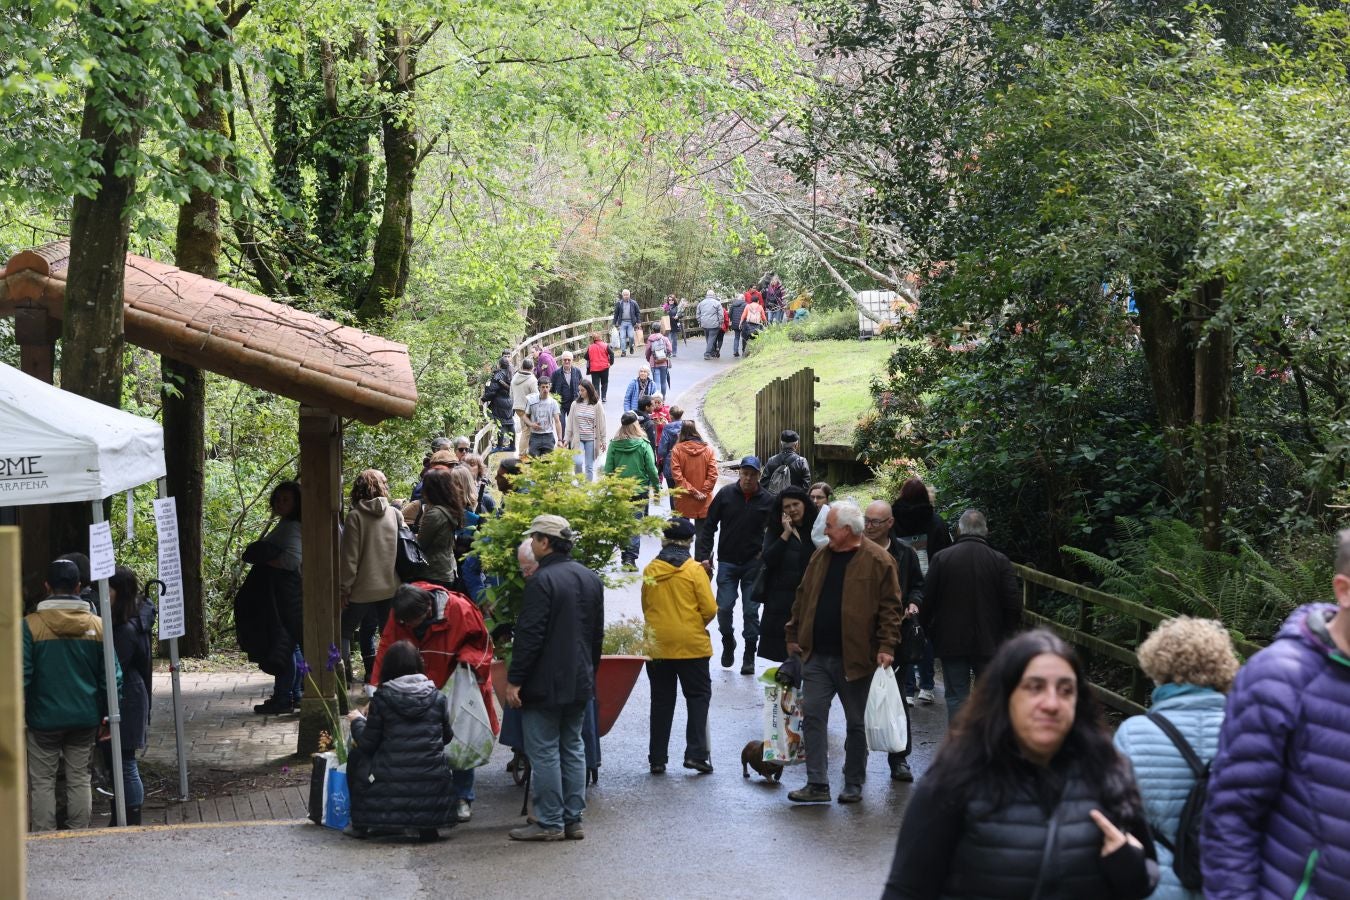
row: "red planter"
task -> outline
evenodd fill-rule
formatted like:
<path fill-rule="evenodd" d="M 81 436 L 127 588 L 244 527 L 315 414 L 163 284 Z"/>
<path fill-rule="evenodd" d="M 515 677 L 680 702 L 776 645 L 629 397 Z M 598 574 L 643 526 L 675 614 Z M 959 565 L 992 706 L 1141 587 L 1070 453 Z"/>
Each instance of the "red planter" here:
<path fill-rule="evenodd" d="M 642 670 L 647 658 L 643 656 L 623 655 L 606 655 L 601 657 L 601 662 L 596 675 L 596 693 L 598 704 L 598 732 L 602 736 L 608 733 L 617 720 Z M 499 702 L 505 707 L 504 694 L 507 682 L 507 666 L 504 660 L 494 660 L 491 666 L 491 679 Z"/>

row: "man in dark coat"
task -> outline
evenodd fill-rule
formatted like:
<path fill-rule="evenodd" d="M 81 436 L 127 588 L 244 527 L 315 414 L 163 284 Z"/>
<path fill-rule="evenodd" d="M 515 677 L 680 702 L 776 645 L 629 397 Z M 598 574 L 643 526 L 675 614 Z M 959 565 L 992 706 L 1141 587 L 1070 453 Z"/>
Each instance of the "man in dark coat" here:
<path fill-rule="evenodd" d="M 959 540 L 932 558 L 925 581 L 925 598 L 920 615 L 921 622 L 930 634 L 936 654 L 942 661 L 949 722 L 969 695 L 972 679 L 978 676 L 1003 641 L 1019 629 L 1022 609 L 1021 597 L 1009 559 L 989 545 L 987 521 L 980 510 L 967 509 L 958 521 Z"/>
<path fill-rule="evenodd" d="M 562 419 L 565 429 L 571 405 L 579 394 L 579 386 L 583 376 L 579 368 L 574 365 L 572 352 L 568 351 L 562 354 L 560 358 L 560 367 L 551 375 L 551 386 L 554 397 L 562 406 Z"/>
<path fill-rule="evenodd" d="M 741 347 L 745 343 L 742 331 L 742 318 L 747 304 L 743 295 L 737 294 L 732 300 L 729 307 L 730 325 L 730 330 L 733 334 L 733 356 L 738 358 L 741 354 Z"/>
<path fill-rule="evenodd" d="M 766 461 L 762 480 L 767 489 L 776 494 L 781 492 L 781 488 L 789 485 L 808 490 L 811 483 L 811 474 L 809 462 L 799 453 L 800 437 L 797 432 L 789 429 L 783 431 L 780 435 L 781 450 Z M 784 484 L 782 476 L 775 477 L 779 470 L 785 468 L 787 480 Z"/>
<path fill-rule="evenodd" d="M 886 550 L 895 562 L 901 591 L 903 619 L 916 621 L 924 600 L 925 579 L 916 551 L 906 543 L 894 537 L 892 531 L 894 521 L 889 503 L 879 499 L 871 502 L 864 512 L 864 535 L 866 539 Z M 907 761 L 912 745 L 912 734 L 907 704 L 905 704 L 906 728 L 911 744 L 903 751 L 887 754 L 893 781 L 913 782 L 913 774 Z M 897 655 L 902 661 L 906 651 L 910 649 L 906 642 L 906 631 L 902 621 L 901 642 Z"/>
<path fill-rule="evenodd" d="M 528 581 L 514 633 L 512 658 L 506 691 L 507 706 L 521 709 L 525 751 L 531 763 L 536 823 L 509 832 L 511 840 L 546 841 L 583 838 L 581 818 L 585 807 L 586 758 L 582 732 L 585 710 L 594 693 L 595 672 L 600 662 L 604 615 L 603 585 L 596 574 L 569 557 L 576 535 L 565 518 L 553 515 L 536 516 L 525 533 L 538 564 L 536 574 Z"/>

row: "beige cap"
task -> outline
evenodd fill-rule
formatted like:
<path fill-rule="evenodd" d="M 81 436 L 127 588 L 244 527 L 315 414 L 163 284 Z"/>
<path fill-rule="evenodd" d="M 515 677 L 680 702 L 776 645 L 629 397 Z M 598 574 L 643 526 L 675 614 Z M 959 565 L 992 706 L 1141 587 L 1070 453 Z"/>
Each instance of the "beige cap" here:
<path fill-rule="evenodd" d="M 572 541 L 578 536 L 571 529 L 567 520 L 561 516 L 545 514 L 535 517 L 528 528 L 523 532 L 523 536 L 532 536 L 538 534 L 556 537 L 563 540 Z"/>

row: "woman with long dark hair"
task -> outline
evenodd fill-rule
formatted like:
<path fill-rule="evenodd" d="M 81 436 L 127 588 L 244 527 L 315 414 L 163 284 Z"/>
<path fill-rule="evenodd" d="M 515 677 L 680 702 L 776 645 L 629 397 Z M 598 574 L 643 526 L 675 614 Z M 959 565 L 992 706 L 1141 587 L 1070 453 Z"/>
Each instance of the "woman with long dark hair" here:
<path fill-rule="evenodd" d="M 810 537 L 818 510 L 804 489 L 789 485 L 779 493 L 766 519 L 762 556 L 763 564 L 757 599 L 761 604 L 761 634 L 756 654 L 761 658 L 781 662 L 788 658 L 784 628 L 790 616 L 796 593 L 815 548 Z"/>
<path fill-rule="evenodd" d="M 1045 900 L 1096 898 L 1127 900 L 1148 897 L 1158 882 L 1159 873 L 1140 796 L 1129 763 L 1114 749 L 1078 657 L 1069 645 L 1049 631 L 1035 630 L 1017 636 L 1003 645 L 978 680 L 972 696 L 959 713 L 931 769 L 919 783 L 907 806 L 884 898 L 997 898 Z"/>
<path fill-rule="evenodd" d="M 252 630 L 242 621 L 238 598 L 236 602 L 236 626 L 241 630 L 240 644 L 275 679 L 272 697 L 253 707 L 257 714 L 282 714 L 297 711 L 304 687 L 298 672 L 298 662 L 302 659 L 300 645 L 303 639 L 303 599 L 301 575 L 302 553 L 301 526 L 301 489 L 298 481 L 288 480 L 278 483 L 269 496 L 269 507 L 277 522 L 259 539 L 249 544 L 241 558 L 254 567 L 239 592 L 245 597 L 253 597 L 254 617 L 243 617 L 256 623 Z M 245 630 L 261 640 L 257 645 L 245 639 Z M 263 611 L 268 605 L 275 606 L 275 615 Z"/>
<path fill-rule="evenodd" d="M 126 825 L 140 825 L 145 791 L 135 754 L 147 746 L 152 684 L 153 661 L 151 634 L 156 615 L 156 606 L 141 594 L 137 576 L 129 567 L 118 566 L 108 582 L 113 622 L 113 641 L 123 677 L 120 708 L 120 728 L 126 819 Z M 104 742 L 108 764 L 111 769 L 111 742 Z M 117 825 L 114 804 L 114 815 L 110 825 Z"/>

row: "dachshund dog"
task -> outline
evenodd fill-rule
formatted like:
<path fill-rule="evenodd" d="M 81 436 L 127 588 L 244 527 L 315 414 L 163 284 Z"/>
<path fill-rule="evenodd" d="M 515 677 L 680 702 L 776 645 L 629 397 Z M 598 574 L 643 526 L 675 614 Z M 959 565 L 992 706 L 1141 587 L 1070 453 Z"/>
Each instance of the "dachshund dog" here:
<path fill-rule="evenodd" d="M 745 745 L 741 756 L 743 777 L 749 778 L 749 768 L 767 779 L 776 782 L 781 781 L 784 767 L 782 763 L 774 761 L 764 761 L 763 756 L 764 742 L 760 740 L 752 740 Z"/>

